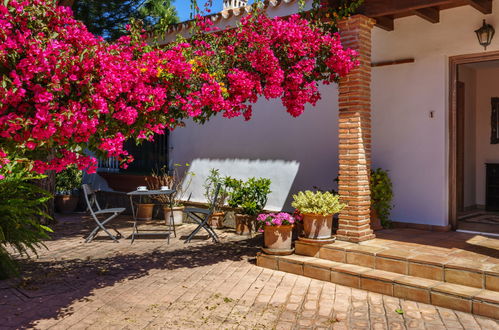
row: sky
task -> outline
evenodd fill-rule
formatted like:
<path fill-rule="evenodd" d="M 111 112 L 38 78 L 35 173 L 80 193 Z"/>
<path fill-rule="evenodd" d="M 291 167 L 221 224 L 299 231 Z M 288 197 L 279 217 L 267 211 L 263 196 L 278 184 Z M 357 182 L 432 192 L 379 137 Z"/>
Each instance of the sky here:
<path fill-rule="evenodd" d="M 173 3 L 177 10 L 178 15 L 180 19 L 180 21 L 185 21 L 190 19 L 191 10 L 190 5 L 191 7 L 191 1 L 189 0 L 174 0 L 174 2 Z M 223 0 L 213 0 L 213 4 L 212 11 L 213 13 L 220 12 L 222 9 Z M 206 2 L 206 0 L 198 0 L 198 3 L 199 7 L 203 8 L 203 7 Z M 249 3 L 253 3 L 253 0 L 250 0 Z"/>

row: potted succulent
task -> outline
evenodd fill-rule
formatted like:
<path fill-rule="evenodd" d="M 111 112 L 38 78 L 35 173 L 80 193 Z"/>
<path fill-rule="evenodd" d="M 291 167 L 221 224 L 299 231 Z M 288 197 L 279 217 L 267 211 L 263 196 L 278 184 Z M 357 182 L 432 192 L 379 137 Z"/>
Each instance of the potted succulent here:
<path fill-rule="evenodd" d="M 82 171 L 75 166 L 72 166 L 56 174 L 55 191 L 56 189 L 55 201 L 54 201 L 56 209 L 61 213 L 70 213 L 74 212 L 78 204 L 79 200 L 79 189 L 82 183 Z"/>
<path fill-rule="evenodd" d="M 222 228 L 225 216 L 225 212 L 223 211 L 223 207 L 227 198 L 228 194 L 224 184 L 224 178 L 220 174 L 218 169 L 211 168 L 209 176 L 206 179 L 204 183 L 205 192 L 204 195 L 206 198 L 209 206 L 212 202 L 216 191 L 217 184 L 221 184 L 218 194 L 217 199 L 214 204 L 213 212 L 209 220 L 210 226 L 217 228 Z"/>
<path fill-rule="evenodd" d="M 292 206 L 299 211 L 303 218 L 303 227 L 304 237 L 310 239 L 322 239 L 324 240 L 331 239 L 332 233 L 333 215 L 341 211 L 346 205 L 339 201 L 339 195 L 332 194 L 331 192 L 324 192 L 318 191 L 314 192 L 310 191 L 302 191 L 293 196 Z"/>
<path fill-rule="evenodd" d="M 227 202 L 230 207 L 235 208 L 240 212 L 235 213 L 236 233 L 241 235 L 250 234 L 254 231 L 254 224 L 257 214 L 261 213 L 267 201 L 268 194 L 272 191 L 270 190 L 271 180 L 264 178 L 251 178 L 246 181 L 235 179 L 230 177 L 226 177 L 224 183 L 228 190 L 228 200 Z"/>
<path fill-rule="evenodd" d="M 375 170 L 371 170 L 370 180 L 371 200 L 371 212 L 370 216 L 371 220 L 371 227 L 373 230 L 377 230 L 391 227 L 390 214 L 393 207 L 392 201 L 393 197 L 392 183 L 387 172 L 389 171 L 379 168 Z"/>
<path fill-rule="evenodd" d="M 264 252 L 272 254 L 291 254 L 293 250 L 291 249 L 292 240 L 292 233 L 295 222 L 295 218 L 287 213 L 281 212 L 279 213 L 260 213 L 256 219 L 256 225 L 259 229 L 259 231 L 264 233 Z"/>
<path fill-rule="evenodd" d="M 145 179 L 150 190 L 158 190 L 162 187 L 168 187 L 175 191 L 171 196 L 163 195 L 155 195 L 153 198 L 159 201 L 163 206 L 164 217 L 169 225 L 172 217 L 174 225 L 179 225 L 183 223 L 184 209 L 185 208 L 183 204 L 185 195 L 191 185 L 194 173 L 186 170 L 181 171 L 181 167 L 185 165 L 175 164 L 172 170 L 168 170 L 166 166 L 162 167 L 159 171 L 152 173 L 151 177 Z M 170 207 L 170 197 L 172 200 L 173 208 Z M 185 166 L 189 167 L 190 163 L 186 163 Z"/>

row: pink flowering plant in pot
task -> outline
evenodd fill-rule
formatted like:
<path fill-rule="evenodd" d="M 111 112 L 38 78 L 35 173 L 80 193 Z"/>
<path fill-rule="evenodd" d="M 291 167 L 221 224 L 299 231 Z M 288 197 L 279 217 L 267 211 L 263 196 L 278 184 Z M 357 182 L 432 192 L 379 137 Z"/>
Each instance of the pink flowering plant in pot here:
<path fill-rule="evenodd" d="M 286 251 L 291 251 L 292 236 L 292 232 L 296 219 L 291 215 L 284 212 L 278 213 L 263 213 L 259 214 L 256 221 L 259 231 L 264 233 L 264 246 L 267 252 L 274 252 L 278 253 Z"/>

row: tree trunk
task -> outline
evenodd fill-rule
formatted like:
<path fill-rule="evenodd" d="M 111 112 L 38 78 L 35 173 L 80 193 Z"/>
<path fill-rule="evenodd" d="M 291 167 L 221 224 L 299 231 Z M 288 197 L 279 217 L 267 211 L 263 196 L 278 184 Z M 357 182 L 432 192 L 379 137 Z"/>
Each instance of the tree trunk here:
<path fill-rule="evenodd" d="M 55 194 L 55 171 L 50 171 L 46 173 L 47 177 L 40 180 L 36 180 L 35 184 L 41 188 L 49 192 L 53 197 Z M 52 198 L 46 202 L 45 211 L 51 218 L 43 217 L 40 220 L 41 223 L 47 225 L 56 223 L 54 207 L 54 198 Z"/>

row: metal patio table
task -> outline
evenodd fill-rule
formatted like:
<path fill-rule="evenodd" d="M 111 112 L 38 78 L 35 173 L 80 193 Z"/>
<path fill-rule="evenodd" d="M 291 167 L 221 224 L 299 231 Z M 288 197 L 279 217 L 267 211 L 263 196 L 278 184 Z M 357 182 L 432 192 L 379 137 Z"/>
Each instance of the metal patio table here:
<path fill-rule="evenodd" d="M 174 223 L 173 212 L 170 212 L 170 218 L 169 224 L 166 218 L 165 219 L 166 231 L 158 230 L 147 230 L 147 232 L 139 232 L 138 228 L 138 224 L 137 213 L 135 208 L 135 204 L 139 204 L 134 202 L 134 197 L 150 196 L 149 197 L 160 195 L 164 195 L 168 196 L 169 201 L 170 209 L 173 209 L 173 194 L 177 191 L 172 189 L 167 190 L 147 190 L 143 191 L 139 190 L 132 191 L 127 193 L 128 196 L 130 196 L 130 200 L 134 222 L 132 235 L 132 239 L 131 243 L 133 243 L 136 235 L 151 235 L 166 234 L 168 238 L 168 243 L 169 245 L 170 237 L 173 230 L 174 237 L 176 237 L 176 231 Z"/>

